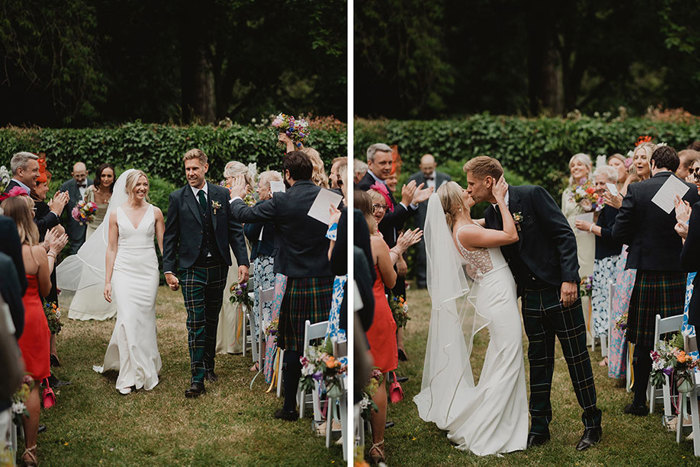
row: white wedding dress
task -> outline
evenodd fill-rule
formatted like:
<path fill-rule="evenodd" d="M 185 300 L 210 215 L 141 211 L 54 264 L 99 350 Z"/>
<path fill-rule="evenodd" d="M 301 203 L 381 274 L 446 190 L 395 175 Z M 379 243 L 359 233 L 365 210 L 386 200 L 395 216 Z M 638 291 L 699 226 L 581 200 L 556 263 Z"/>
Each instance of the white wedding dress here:
<path fill-rule="evenodd" d="M 462 246 L 456 247 L 448 227 L 437 195 L 432 195 L 429 203 L 425 232 L 428 261 L 428 287 L 432 301 L 432 309 L 421 390 L 414 398 L 421 418 L 448 432 L 446 437 L 461 450 L 468 450 L 479 456 L 525 450 L 528 432 L 528 409 L 522 341 L 522 331 L 515 284 L 512 274 L 499 248 L 485 248 L 469 251 Z M 485 327 L 488 329 L 490 338 L 478 384 L 474 383 L 470 360 L 471 351 L 474 335 Z M 474 284 L 470 290 L 464 273 L 463 261 Z M 476 225 L 462 228 L 483 228 Z"/>
<path fill-rule="evenodd" d="M 113 370 L 119 370 L 116 387 L 121 393 L 129 393 L 131 388 L 151 390 L 158 384 L 158 374 L 162 365 L 157 345 L 155 306 L 156 296 L 159 283 L 159 268 L 154 243 L 155 225 L 154 208 L 150 204 L 139 225 L 135 227 L 120 206 L 116 210 L 119 233 L 118 249 L 112 276 L 112 298 L 117 307 L 117 320 L 104 359 L 103 367 L 92 367 L 98 372 Z"/>

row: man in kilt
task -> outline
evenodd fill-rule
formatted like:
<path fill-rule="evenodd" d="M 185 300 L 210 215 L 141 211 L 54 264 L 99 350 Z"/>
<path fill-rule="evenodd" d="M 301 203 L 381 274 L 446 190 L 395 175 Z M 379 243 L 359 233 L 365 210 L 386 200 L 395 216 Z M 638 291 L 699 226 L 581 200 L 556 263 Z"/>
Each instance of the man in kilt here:
<path fill-rule="evenodd" d="M 231 211 L 234 218 L 240 222 L 273 222 L 275 226 L 275 238 L 278 242 L 275 254 L 274 272 L 287 276 L 287 284 L 281 307 L 278 330 L 278 346 L 285 350 L 283 372 L 284 406 L 274 414 L 276 418 L 292 421 L 298 419 L 296 407 L 296 395 L 301 372 L 300 358 L 303 352 L 305 320 L 313 323 L 328 320 L 332 298 L 333 275 L 328 257 L 329 241 L 325 236 L 329 226 L 309 216 L 308 212 L 321 189 L 311 181 L 312 164 L 307 155 L 299 151 L 292 151 L 285 155 L 283 162 L 283 171 L 287 192 L 273 192 L 273 198 L 249 208 L 242 199 L 246 193 L 246 183 L 242 176 L 237 178 L 231 189 Z"/>
<path fill-rule="evenodd" d="M 554 352 L 555 336 L 559 338 L 577 399 L 583 411 L 584 432 L 576 447 L 577 450 L 585 450 L 600 441 L 602 435 L 601 422 L 602 414 L 596 405 L 596 393 L 593 374 L 586 343 L 585 325 L 579 292 L 579 269 L 575 236 L 562 212 L 547 191 L 538 186 L 509 186 L 505 201 L 516 222 L 519 238 L 517 243 L 500 248 L 509 265 L 518 286 L 518 293 L 522 298 L 522 311 L 525 330 L 529 340 L 528 357 L 530 368 L 530 403 L 531 425 L 527 443 L 528 447 L 544 444 L 550 439 L 549 426 L 552 416 L 550 396 L 555 356 Z M 468 182 L 467 190 L 476 202 L 487 201 L 493 204 L 484 211 L 486 228 L 503 229 L 502 219 L 492 193 L 492 187 L 503 174 L 502 165 L 495 159 L 484 155 L 469 160 L 464 167 Z"/>
<path fill-rule="evenodd" d="M 643 416 L 649 413 L 646 406 L 647 388 L 652 364 L 650 353 L 654 345 L 655 316 L 659 314 L 662 318 L 683 313 L 685 296 L 686 276 L 680 261 L 682 242 L 675 230 L 676 219 L 674 211 L 668 213 L 651 201 L 653 197 L 670 177 L 676 177 L 674 173 L 680 162 L 675 149 L 662 145 L 653 152 L 650 162 L 652 177 L 647 180 L 629 185 L 627 194 L 624 198 L 613 228 L 613 237 L 629 245 L 626 269 L 637 269 L 635 282 L 630 301 L 626 334 L 629 342 L 635 344 L 633 363 L 635 377 L 633 402 L 625 407 L 625 413 Z M 696 185 L 683 182 L 690 188 L 683 198 L 692 204 L 699 200 Z"/>

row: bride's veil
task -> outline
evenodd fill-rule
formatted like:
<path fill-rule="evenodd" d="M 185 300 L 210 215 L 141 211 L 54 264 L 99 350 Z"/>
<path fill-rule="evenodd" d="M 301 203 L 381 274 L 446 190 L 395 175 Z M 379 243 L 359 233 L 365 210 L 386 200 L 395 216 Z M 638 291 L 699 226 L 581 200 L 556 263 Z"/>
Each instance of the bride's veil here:
<path fill-rule="evenodd" d="M 427 259 L 427 285 L 432 303 L 431 314 L 422 381 L 421 392 L 413 398 L 422 419 L 436 423 L 442 429 L 446 429 L 454 417 L 459 415 L 458 410 L 451 410 L 454 404 L 469 396 L 475 386 L 470 363 L 470 358 L 474 335 L 488 323 L 487 319 L 476 312 L 471 296 L 475 296 L 476 288 L 470 288 L 464 271 L 462 258 L 455 245 L 438 195 L 434 194 L 429 198 L 424 231 Z"/>
<path fill-rule="evenodd" d="M 126 191 L 126 180 L 128 176 L 134 169 L 128 169 L 115 182 L 111 199 L 103 221 L 92 235 L 86 241 L 75 255 L 71 255 L 58 265 L 56 269 L 57 281 L 57 287 L 62 290 L 76 291 L 91 286 L 104 284 L 105 274 L 105 262 L 106 252 L 109 236 L 109 222 L 110 214 L 123 204 L 128 201 L 128 195 Z"/>

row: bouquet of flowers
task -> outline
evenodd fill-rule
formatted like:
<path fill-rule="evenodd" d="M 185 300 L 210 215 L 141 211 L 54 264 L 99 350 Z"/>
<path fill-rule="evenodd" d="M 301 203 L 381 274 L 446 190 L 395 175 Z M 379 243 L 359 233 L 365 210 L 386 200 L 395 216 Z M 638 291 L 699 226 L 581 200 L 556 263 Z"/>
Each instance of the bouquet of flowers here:
<path fill-rule="evenodd" d="M 411 319 L 408 313 L 408 306 L 403 295 L 395 295 L 391 294 L 389 298 L 389 303 L 397 328 L 406 327 L 407 321 Z"/>
<path fill-rule="evenodd" d="M 81 199 L 72 210 L 71 214 L 73 219 L 80 223 L 81 225 L 85 225 L 92 221 L 94 214 L 97 210 L 97 205 L 93 202 L 87 202 Z"/>
<path fill-rule="evenodd" d="M 265 330 L 265 334 L 268 336 L 274 336 L 277 334 L 279 326 L 279 319 L 273 319 L 268 325 Z"/>
<path fill-rule="evenodd" d="M 376 404 L 373 400 L 374 395 L 379 386 L 382 376 L 381 371 L 376 367 L 374 367 L 371 373 L 369 382 L 362 392 L 362 399 L 360 402 L 361 415 L 365 420 L 369 421 L 371 416 L 371 411 L 378 411 L 378 408 Z"/>
<path fill-rule="evenodd" d="M 624 312 L 620 317 L 618 317 L 615 324 L 618 329 L 624 332 L 626 330 L 628 321 L 628 312 Z"/>
<path fill-rule="evenodd" d="M 5 191 L 12 178 L 12 176 L 9 170 L 3 165 L 4 166 L 0 166 L 0 193 Z"/>
<path fill-rule="evenodd" d="M 62 328 L 62 324 L 60 320 L 61 314 L 60 309 L 56 301 L 50 302 L 46 301 L 44 304 L 44 310 L 47 320 L 49 328 L 52 334 L 58 334 Z"/>
<path fill-rule="evenodd" d="M 581 278 L 580 287 L 580 293 L 581 297 L 586 296 L 591 296 L 592 292 L 593 276 L 585 276 Z"/>
<path fill-rule="evenodd" d="M 294 142 L 297 147 L 301 147 L 304 140 L 309 135 L 309 123 L 303 118 L 296 119 L 292 116 L 289 116 L 283 113 L 279 113 L 272 121 L 271 126 L 279 133 L 284 133 Z"/>
<path fill-rule="evenodd" d="M 692 373 L 698 365 L 698 360 L 683 351 L 683 338 L 681 333 L 676 333 L 670 341 L 661 342 L 656 350 L 651 352 L 652 361 L 651 380 L 656 387 L 660 387 L 664 383 L 665 376 L 669 376 L 680 392 L 687 392 L 691 389 Z"/>
<path fill-rule="evenodd" d="M 231 295 L 230 298 L 230 302 L 233 304 L 241 304 L 245 306 L 250 309 L 254 305 L 253 301 L 248 294 L 248 283 L 244 282 L 240 283 L 236 282 L 231 285 L 230 290 Z"/>
<path fill-rule="evenodd" d="M 30 394 L 30 385 L 24 381 L 20 388 L 13 395 L 11 400 L 12 404 L 12 412 L 15 423 L 20 427 L 23 422 L 23 417 L 28 417 L 29 413 L 25 404 Z"/>
<path fill-rule="evenodd" d="M 302 388 L 308 391 L 314 391 L 315 382 L 323 382 L 329 397 L 338 397 L 342 395 L 341 376 L 347 372 L 347 364 L 336 358 L 332 355 L 332 344 L 330 339 L 326 339 L 322 345 L 309 347 L 308 356 L 303 356 L 299 359 L 302 365 L 302 376 L 299 383 Z"/>
<path fill-rule="evenodd" d="M 251 207 L 255 205 L 257 201 L 254 194 L 250 192 L 244 197 L 243 201 L 247 204 L 246 205 Z"/>
<path fill-rule="evenodd" d="M 584 179 L 582 184 L 577 185 L 569 194 L 569 200 L 573 202 L 582 209 L 583 212 L 599 212 L 604 206 L 604 201 L 597 193 L 592 183 L 588 180 Z"/>

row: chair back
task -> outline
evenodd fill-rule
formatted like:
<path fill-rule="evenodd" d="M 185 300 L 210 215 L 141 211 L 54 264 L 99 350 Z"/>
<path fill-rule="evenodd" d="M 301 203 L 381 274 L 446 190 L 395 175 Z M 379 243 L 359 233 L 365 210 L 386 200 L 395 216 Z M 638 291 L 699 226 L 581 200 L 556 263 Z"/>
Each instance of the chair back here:
<path fill-rule="evenodd" d="M 681 328 L 683 319 L 683 314 L 679 315 L 662 318 L 657 313 L 656 318 L 654 337 L 654 350 L 658 349 L 657 348 L 657 344 L 661 336 L 661 335 L 673 332 L 679 332 Z"/>
<path fill-rule="evenodd" d="M 309 346 L 311 341 L 315 339 L 324 338 L 326 334 L 328 326 L 328 321 L 324 321 L 313 324 L 307 319 L 305 323 L 304 342 L 304 355 L 307 355 L 307 349 Z"/>
<path fill-rule="evenodd" d="M 274 287 L 269 288 L 263 290 L 261 285 L 261 287 L 259 287 L 259 291 L 260 303 L 266 303 L 272 301 L 274 298 L 275 291 Z"/>

